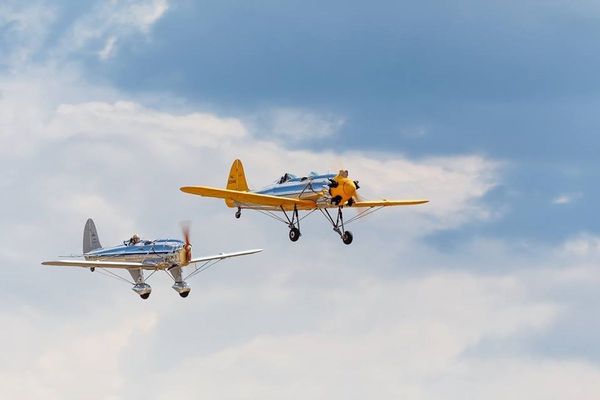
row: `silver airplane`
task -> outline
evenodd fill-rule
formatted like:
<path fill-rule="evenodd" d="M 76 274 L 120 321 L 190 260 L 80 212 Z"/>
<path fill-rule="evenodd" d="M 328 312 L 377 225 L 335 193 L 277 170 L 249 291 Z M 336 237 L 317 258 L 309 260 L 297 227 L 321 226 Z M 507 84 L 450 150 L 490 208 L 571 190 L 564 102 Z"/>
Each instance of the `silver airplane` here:
<path fill-rule="evenodd" d="M 172 239 L 143 240 L 136 234 L 130 239 L 117 246 L 105 248 L 101 246 L 95 225 L 92 219 L 88 219 L 85 225 L 83 237 L 83 259 L 52 261 L 44 261 L 41 265 L 80 267 L 88 268 L 93 272 L 97 269 L 106 275 L 126 281 L 133 285 L 132 290 L 138 294 L 143 299 L 150 297 L 151 287 L 145 282 L 158 271 L 164 271 L 175 281 L 172 287 L 182 297 L 187 297 L 191 289 L 186 280 L 211 267 L 223 259 L 257 253 L 263 249 L 255 249 L 229 253 L 224 253 L 196 258 L 192 258 L 189 228 L 184 226 L 183 231 L 184 241 Z M 132 278 L 133 282 L 111 271 L 113 269 L 123 269 L 128 271 Z M 194 266 L 191 272 L 184 277 L 183 268 L 192 265 Z M 144 278 L 144 270 L 153 272 Z"/>

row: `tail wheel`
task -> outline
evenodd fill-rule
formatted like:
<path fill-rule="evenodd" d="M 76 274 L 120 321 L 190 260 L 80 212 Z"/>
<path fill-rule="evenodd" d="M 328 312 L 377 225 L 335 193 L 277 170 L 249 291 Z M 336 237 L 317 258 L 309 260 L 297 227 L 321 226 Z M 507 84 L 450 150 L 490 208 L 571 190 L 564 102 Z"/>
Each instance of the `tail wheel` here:
<path fill-rule="evenodd" d="M 188 291 L 186 292 L 179 293 L 181 294 L 179 295 L 183 298 L 189 297 L 188 296 L 190 292 Z"/>
<path fill-rule="evenodd" d="M 241 211 L 239 208 L 237 212 L 236 210 L 235 217 L 237 219 L 239 219 L 241 216 Z"/>
<path fill-rule="evenodd" d="M 353 236 L 351 232 L 349 231 L 345 231 L 341 238 L 342 238 L 343 243 L 347 245 L 351 244 L 353 240 Z"/>
<path fill-rule="evenodd" d="M 141 294 L 140 297 L 145 300 L 146 299 L 148 299 L 150 295 L 150 293 L 144 293 L 146 294 Z"/>
<path fill-rule="evenodd" d="M 300 235 L 300 231 L 298 228 L 294 227 L 295 228 L 291 228 L 289 233 L 289 237 L 292 242 L 296 242 L 299 238 L 301 234 Z"/>

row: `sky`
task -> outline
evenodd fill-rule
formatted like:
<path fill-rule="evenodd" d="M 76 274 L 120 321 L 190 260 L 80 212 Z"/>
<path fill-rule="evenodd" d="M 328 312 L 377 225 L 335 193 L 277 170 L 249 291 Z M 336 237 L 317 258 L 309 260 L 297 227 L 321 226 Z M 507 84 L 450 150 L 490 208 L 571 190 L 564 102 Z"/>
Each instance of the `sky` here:
<path fill-rule="evenodd" d="M 335 1 L 194 1 L 188 0 L 4 1 L 0 5 L 0 260 L 0 387 L 5 397 L 24 399 L 169 399 L 179 395 L 225 399 L 439 399 L 485 398 L 490 399 L 597 399 L 600 395 L 600 321 L 599 222 L 593 198 L 597 198 L 600 84 L 600 7 L 593 1 L 377 1 L 366 4 Z M 237 221 L 221 201 L 185 195 L 177 189 L 185 185 L 224 186 L 232 160 L 242 159 L 250 187 L 260 189 L 288 171 L 299 175 L 348 169 L 365 198 L 429 198 L 428 205 L 384 210 L 351 226 L 355 242 L 346 247 L 319 214 L 303 219 L 301 240 L 291 244 L 286 227 L 249 210 Z M 82 269 L 42 267 L 40 261 L 80 253 L 83 227 L 88 217 L 94 217 L 102 245 L 114 245 L 138 232 L 144 238 L 180 238 L 180 221 L 191 221 L 194 256 L 261 247 L 261 254 L 229 260 L 191 280 L 192 294 L 181 300 L 164 274 L 153 275 L 151 299 L 142 302 L 128 285 Z"/>

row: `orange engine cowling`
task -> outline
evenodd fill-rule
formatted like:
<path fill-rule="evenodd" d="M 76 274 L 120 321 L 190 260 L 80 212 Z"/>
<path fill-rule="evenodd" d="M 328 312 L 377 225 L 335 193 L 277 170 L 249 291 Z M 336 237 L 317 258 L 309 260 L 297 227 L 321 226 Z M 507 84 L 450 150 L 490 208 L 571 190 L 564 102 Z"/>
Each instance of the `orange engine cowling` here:
<path fill-rule="evenodd" d="M 330 180 L 329 187 L 329 193 L 331 196 L 331 203 L 340 206 L 346 205 L 351 206 L 356 201 L 357 189 L 359 188 L 358 181 L 354 181 L 348 177 L 348 170 L 340 170 L 337 176 Z"/>

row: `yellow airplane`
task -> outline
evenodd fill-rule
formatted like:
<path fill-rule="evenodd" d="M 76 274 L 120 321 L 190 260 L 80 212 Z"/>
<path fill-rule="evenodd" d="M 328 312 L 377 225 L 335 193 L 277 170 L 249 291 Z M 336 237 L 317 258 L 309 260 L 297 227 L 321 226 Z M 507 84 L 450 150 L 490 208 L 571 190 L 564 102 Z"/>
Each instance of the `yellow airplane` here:
<path fill-rule="evenodd" d="M 224 199 L 227 206 L 231 208 L 237 208 L 235 218 L 240 218 L 242 209 L 249 209 L 256 210 L 284 223 L 290 228 L 289 235 L 290 240 L 294 242 L 300 238 L 300 221 L 315 211 L 319 210 L 332 225 L 334 231 L 338 233 L 345 244 L 350 244 L 353 240 L 353 234 L 345 229 L 345 225 L 385 207 L 415 205 L 427 203 L 427 199 L 405 200 L 390 200 L 366 201 L 360 198 L 357 191 L 359 187 L 358 181 L 348 178 L 348 170 L 340 170 L 338 174 L 320 174 L 312 173 L 307 176 L 299 177 L 286 173 L 274 183 L 258 191 L 250 191 L 245 176 L 243 165 L 240 160 L 234 160 L 225 189 L 202 186 L 190 186 L 180 187 L 181 191 L 191 194 Z M 344 222 L 343 216 L 343 207 L 360 208 L 358 214 Z M 337 216 L 335 220 L 330 213 L 328 208 L 337 208 Z M 299 211 L 309 211 L 303 217 L 299 219 Z M 276 213 L 282 212 L 285 219 Z"/>

